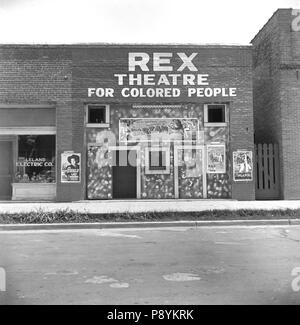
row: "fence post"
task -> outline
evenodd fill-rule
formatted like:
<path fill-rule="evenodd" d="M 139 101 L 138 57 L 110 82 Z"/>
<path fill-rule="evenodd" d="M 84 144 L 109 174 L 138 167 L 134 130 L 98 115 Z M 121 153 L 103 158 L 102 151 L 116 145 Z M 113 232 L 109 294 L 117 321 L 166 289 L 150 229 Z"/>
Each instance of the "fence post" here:
<path fill-rule="evenodd" d="M 262 144 L 258 144 L 257 149 L 258 149 L 258 153 L 257 157 L 258 161 L 258 189 L 263 189 L 263 176 L 262 159 Z"/>
<path fill-rule="evenodd" d="M 270 180 L 270 187 L 273 191 L 275 188 L 274 171 L 274 151 L 273 144 L 269 144 L 269 162 L 270 172 L 269 176 Z"/>

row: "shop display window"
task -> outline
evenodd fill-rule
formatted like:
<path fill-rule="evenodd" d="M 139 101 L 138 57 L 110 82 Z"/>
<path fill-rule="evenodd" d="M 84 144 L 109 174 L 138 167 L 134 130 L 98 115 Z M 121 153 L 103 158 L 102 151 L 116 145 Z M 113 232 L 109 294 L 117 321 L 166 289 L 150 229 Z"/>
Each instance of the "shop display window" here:
<path fill-rule="evenodd" d="M 52 183 L 56 181 L 55 168 L 55 158 L 56 160 L 55 151 L 55 135 L 18 135 L 18 145 L 16 167 L 15 182 L 24 183 Z"/>

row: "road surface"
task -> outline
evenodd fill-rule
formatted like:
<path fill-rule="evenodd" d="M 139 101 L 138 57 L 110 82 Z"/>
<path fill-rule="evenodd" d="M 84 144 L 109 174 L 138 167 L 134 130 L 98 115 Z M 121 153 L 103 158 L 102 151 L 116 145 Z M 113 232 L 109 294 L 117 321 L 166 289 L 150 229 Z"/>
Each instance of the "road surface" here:
<path fill-rule="evenodd" d="M 0 304 L 176 304 L 300 304 L 300 291 L 296 291 L 300 282 L 297 277 L 300 266 L 300 226 L 263 226 L 261 227 L 217 227 L 183 228 L 126 229 L 92 230 L 0 232 L 0 269 L 6 273 L 6 291 L 0 292 Z"/>

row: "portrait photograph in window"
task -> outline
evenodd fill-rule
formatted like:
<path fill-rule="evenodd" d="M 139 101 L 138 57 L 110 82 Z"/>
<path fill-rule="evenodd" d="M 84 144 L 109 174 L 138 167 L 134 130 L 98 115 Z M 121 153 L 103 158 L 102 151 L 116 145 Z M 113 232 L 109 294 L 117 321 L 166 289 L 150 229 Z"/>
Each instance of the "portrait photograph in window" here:
<path fill-rule="evenodd" d="M 56 181 L 55 168 L 55 160 L 56 158 L 55 153 L 56 149 L 55 144 L 55 135 L 18 135 L 18 154 L 16 164 L 16 170 L 15 181 L 22 183 L 36 182 L 39 183 L 52 183 Z"/>

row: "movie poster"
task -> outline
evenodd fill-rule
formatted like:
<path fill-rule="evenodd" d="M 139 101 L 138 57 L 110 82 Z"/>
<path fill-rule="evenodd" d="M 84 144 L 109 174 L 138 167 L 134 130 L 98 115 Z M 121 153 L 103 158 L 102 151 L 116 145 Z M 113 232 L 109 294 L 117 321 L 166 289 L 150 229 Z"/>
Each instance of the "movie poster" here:
<path fill-rule="evenodd" d="M 81 168 L 81 153 L 65 152 L 61 154 L 61 182 L 64 183 L 76 183 L 80 182 Z"/>
<path fill-rule="evenodd" d="M 225 146 L 223 145 L 208 145 L 207 148 L 207 173 L 221 174 L 226 173 L 226 165 Z"/>
<path fill-rule="evenodd" d="M 236 181 L 252 181 L 253 179 L 253 166 L 252 151 L 235 151 L 237 152 L 233 152 L 233 180 Z"/>
<path fill-rule="evenodd" d="M 178 151 L 178 167 L 179 165 L 181 171 L 184 178 L 197 178 L 203 175 L 203 154 L 201 149 L 195 148 L 185 147 L 181 149 L 177 149 Z"/>

